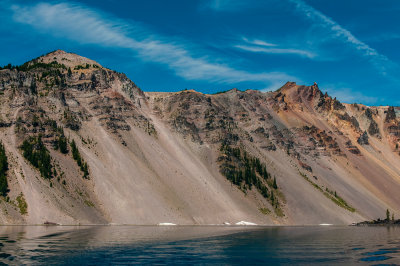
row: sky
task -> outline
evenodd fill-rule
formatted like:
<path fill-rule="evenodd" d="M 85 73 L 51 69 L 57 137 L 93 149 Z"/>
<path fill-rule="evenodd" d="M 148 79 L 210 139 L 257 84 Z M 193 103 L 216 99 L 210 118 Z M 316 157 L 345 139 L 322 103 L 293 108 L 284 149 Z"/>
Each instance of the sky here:
<path fill-rule="evenodd" d="M 145 0 L 92 0 L 68 1 L 0 0 L 0 65 L 12 64 L 18 65 L 56 49 L 60 49 L 90 58 L 111 69 L 124 73 L 144 91 L 178 91 L 184 89 L 194 89 L 207 94 L 237 88 L 241 90 L 252 89 L 265 91 L 276 90 L 289 80 L 309 86 L 316 81 L 322 91 L 346 103 L 361 103 L 369 105 L 400 105 L 399 89 L 400 81 L 400 0 L 334 0 Z"/>

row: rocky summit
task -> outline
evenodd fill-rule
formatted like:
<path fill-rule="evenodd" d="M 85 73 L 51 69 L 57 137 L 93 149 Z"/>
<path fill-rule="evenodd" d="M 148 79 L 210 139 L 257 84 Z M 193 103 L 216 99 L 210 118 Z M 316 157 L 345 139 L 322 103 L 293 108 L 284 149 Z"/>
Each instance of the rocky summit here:
<path fill-rule="evenodd" d="M 18 66 L 8 65 L 0 70 L 0 202 L 0 224 L 7 224 L 196 224 L 277 224 L 292 225 L 315 224 L 349 224 L 382 217 L 388 208 L 396 216 L 400 216 L 400 108 L 387 106 L 371 107 L 359 104 L 345 104 L 320 91 L 318 85 L 304 86 L 289 82 L 275 92 L 241 91 L 236 89 L 211 95 L 189 90 L 177 92 L 144 92 L 123 74 L 110 70 L 87 58 L 58 50 Z"/>

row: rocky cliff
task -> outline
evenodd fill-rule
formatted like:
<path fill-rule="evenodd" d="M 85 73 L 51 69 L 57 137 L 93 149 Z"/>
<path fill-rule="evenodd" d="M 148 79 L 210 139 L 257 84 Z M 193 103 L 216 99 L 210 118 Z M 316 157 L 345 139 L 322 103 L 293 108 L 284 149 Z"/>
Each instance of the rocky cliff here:
<path fill-rule="evenodd" d="M 302 86 L 289 82 L 276 92 L 245 91 L 233 90 L 209 96 L 192 90 L 173 93 L 143 92 L 123 74 L 110 70 L 87 58 L 58 50 L 16 67 L 8 66 L 0 71 L 0 135 L 8 165 L 0 182 L 0 221 L 4 224 L 42 224 L 46 221 L 63 224 L 155 224 L 164 223 L 187 224 L 217 224 L 247 221 L 259 224 L 345 224 L 382 217 L 387 208 L 400 215 L 400 121 L 397 107 L 370 107 L 358 104 L 344 104 L 322 92 L 317 85 Z"/>

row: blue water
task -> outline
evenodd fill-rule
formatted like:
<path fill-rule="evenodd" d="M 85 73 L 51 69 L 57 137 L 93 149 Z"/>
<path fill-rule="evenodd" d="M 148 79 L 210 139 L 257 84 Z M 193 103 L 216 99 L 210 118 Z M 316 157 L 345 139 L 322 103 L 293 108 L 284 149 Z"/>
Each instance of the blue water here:
<path fill-rule="evenodd" d="M 219 264 L 227 265 L 250 264 L 287 265 L 291 264 L 302 265 L 393 265 L 400 264 L 400 227 L 263 227 L 229 227 L 207 226 L 90 226 L 86 227 L 52 226 L 0 226 L 0 264 L 51 265 L 65 265 L 156 264 L 162 265 Z"/>

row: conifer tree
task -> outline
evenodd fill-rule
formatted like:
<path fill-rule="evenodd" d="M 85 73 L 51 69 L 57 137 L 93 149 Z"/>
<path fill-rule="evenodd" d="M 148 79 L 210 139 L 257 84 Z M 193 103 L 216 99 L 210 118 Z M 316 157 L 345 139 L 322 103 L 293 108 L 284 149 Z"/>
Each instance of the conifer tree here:
<path fill-rule="evenodd" d="M 275 175 L 274 177 L 273 184 L 273 188 L 276 189 L 278 188 L 276 181 Z"/>
<path fill-rule="evenodd" d="M 67 140 L 65 136 L 63 135 L 61 135 L 58 139 L 58 146 L 60 150 L 60 152 L 64 154 L 68 153 Z"/>

